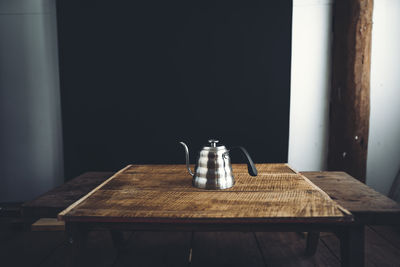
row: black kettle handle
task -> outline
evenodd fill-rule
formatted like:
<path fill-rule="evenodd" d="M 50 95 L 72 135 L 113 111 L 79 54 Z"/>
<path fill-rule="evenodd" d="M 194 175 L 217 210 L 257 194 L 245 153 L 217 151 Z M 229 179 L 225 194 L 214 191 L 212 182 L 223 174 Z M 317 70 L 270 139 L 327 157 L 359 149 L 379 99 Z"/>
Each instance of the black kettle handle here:
<path fill-rule="evenodd" d="M 237 146 L 233 149 L 237 148 L 241 150 L 246 157 L 247 161 L 247 165 L 249 174 L 252 176 L 257 176 L 258 174 L 258 172 L 256 168 L 254 163 L 249 154 L 245 148 L 240 146 Z"/>

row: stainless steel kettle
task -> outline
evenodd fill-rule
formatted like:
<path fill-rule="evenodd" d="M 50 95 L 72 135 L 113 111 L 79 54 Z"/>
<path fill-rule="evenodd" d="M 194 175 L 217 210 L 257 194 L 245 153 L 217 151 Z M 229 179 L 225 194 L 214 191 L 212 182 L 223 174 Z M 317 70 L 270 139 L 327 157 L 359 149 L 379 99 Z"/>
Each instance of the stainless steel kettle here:
<path fill-rule="evenodd" d="M 186 165 L 189 172 L 193 178 L 193 186 L 198 188 L 214 190 L 219 189 L 226 189 L 232 187 L 235 182 L 232 171 L 232 167 L 228 149 L 224 145 L 217 146 L 219 141 L 214 139 L 208 140 L 211 146 L 204 146 L 198 155 L 198 159 L 193 173 L 190 168 L 189 153 L 188 146 L 183 142 L 179 142 L 184 146 L 186 155 Z M 257 170 L 248 152 L 242 147 L 236 147 L 243 152 L 247 159 L 248 172 L 252 176 L 257 176 Z"/>

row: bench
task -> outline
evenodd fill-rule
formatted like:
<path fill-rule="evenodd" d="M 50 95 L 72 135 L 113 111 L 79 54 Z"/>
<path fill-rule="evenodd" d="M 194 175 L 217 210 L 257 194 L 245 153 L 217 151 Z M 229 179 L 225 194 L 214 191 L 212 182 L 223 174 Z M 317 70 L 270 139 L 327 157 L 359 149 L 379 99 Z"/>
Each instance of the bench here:
<path fill-rule="evenodd" d="M 344 172 L 302 172 L 306 177 L 323 190 L 334 200 L 353 214 L 357 222 L 361 224 L 376 225 L 392 225 L 400 223 L 400 205 L 396 202 L 367 186 Z M 43 218 L 56 218 L 58 213 L 63 210 L 114 174 L 114 172 L 87 172 L 46 193 L 31 201 L 26 202 L 22 206 L 22 213 L 24 217 L 36 219 Z"/>

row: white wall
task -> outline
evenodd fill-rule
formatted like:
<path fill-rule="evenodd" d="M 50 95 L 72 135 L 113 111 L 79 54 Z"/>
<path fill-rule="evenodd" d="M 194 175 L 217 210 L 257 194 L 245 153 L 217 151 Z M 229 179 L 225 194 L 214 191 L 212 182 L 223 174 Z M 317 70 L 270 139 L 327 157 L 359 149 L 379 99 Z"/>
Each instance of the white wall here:
<path fill-rule="evenodd" d="M 289 142 L 289 162 L 296 170 L 325 170 L 327 154 L 329 102 L 331 62 L 331 22 L 333 0 L 294 0 L 293 11 L 292 56 L 291 101 Z M 371 61 L 371 107 L 369 141 L 366 183 L 381 193 L 387 194 L 400 168 L 400 0 L 380 0 L 374 2 Z"/>
<path fill-rule="evenodd" d="M 0 0 L 0 163 L 0 202 L 8 202 L 29 200 L 63 182 L 63 169 L 59 86 L 57 45 L 56 38 L 55 0 Z"/>
<path fill-rule="evenodd" d="M 293 9 L 292 48 L 291 89 L 289 147 L 288 162 L 294 168 L 300 171 L 313 170 L 324 170 L 326 167 L 328 134 L 329 96 L 330 92 L 332 21 L 332 0 L 293 0 Z"/>
<path fill-rule="evenodd" d="M 367 167 L 367 184 L 384 194 L 388 193 L 395 177 L 400 169 L 400 0 L 380 0 L 374 2 L 372 40 L 371 63 L 371 106 L 368 156 Z"/>

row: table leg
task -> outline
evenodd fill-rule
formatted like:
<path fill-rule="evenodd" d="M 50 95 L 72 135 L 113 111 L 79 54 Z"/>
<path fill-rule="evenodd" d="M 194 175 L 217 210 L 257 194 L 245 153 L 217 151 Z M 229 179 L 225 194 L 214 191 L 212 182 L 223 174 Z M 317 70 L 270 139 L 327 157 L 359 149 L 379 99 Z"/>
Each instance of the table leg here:
<path fill-rule="evenodd" d="M 307 236 L 306 251 L 306 253 L 305 251 L 306 256 L 313 256 L 316 252 L 319 240 L 320 234 L 320 232 L 308 232 Z"/>
<path fill-rule="evenodd" d="M 356 226 L 352 227 L 348 227 L 342 231 L 339 235 L 340 239 L 341 257 L 341 266 L 344 267 L 355 266 L 360 267 L 364 266 L 365 249 L 365 245 L 364 226 Z"/>
<path fill-rule="evenodd" d="M 68 236 L 69 248 L 69 254 L 66 260 L 67 266 L 78 266 L 80 256 L 81 252 L 85 245 L 87 237 L 87 230 L 83 227 L 76 223 L 68 223 L 67 225 L 66 223 L 66 228 Z"/>

